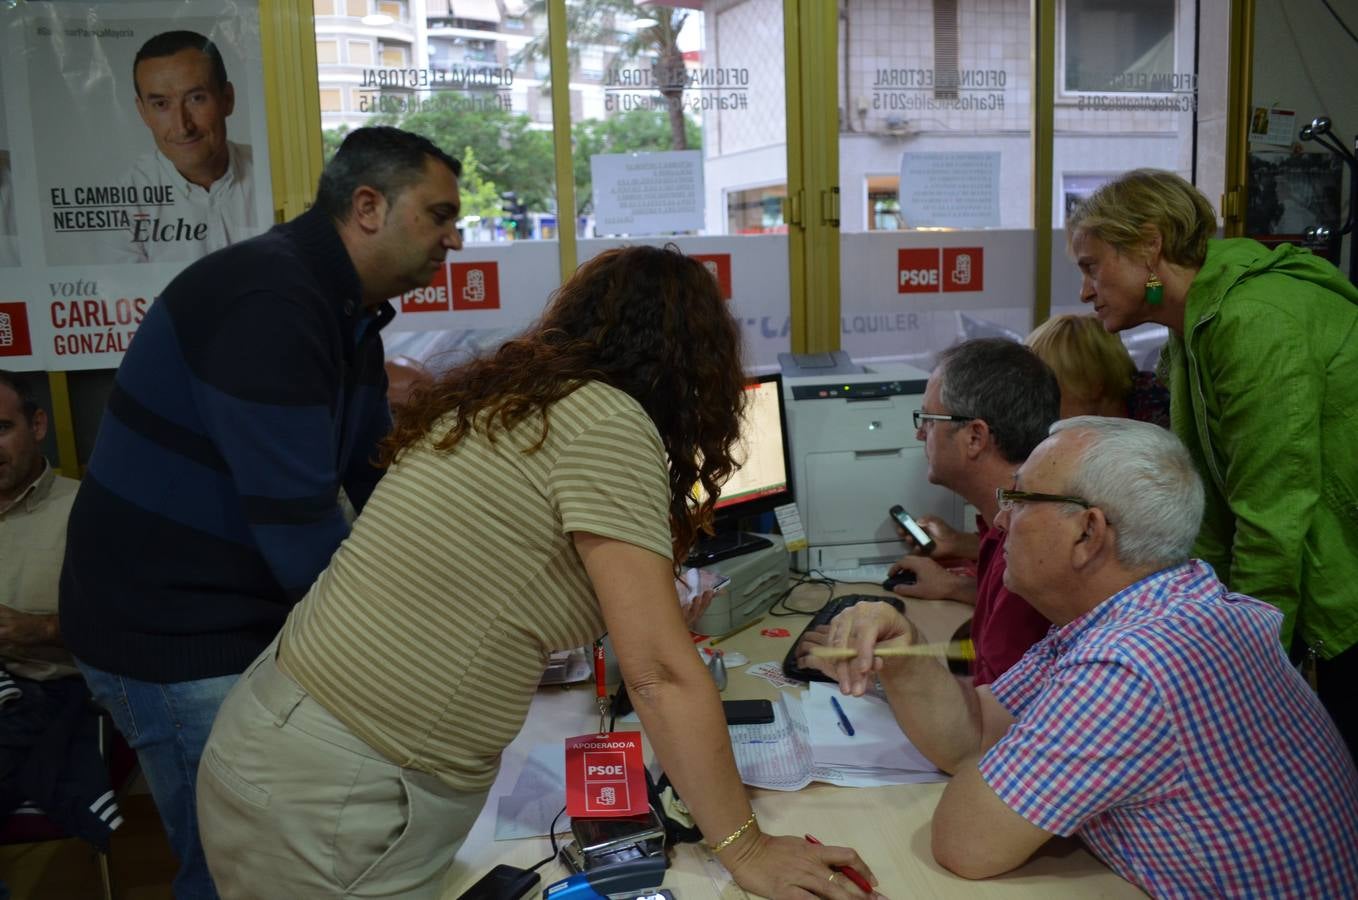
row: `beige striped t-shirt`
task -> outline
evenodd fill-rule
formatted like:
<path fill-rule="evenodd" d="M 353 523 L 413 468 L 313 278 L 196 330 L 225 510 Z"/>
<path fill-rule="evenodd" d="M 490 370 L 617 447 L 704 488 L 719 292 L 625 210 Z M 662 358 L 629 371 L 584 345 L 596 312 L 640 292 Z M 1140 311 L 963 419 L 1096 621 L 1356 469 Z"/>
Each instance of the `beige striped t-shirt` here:
<path fill-rule="evenodd" d="M 519 731 L 550 652 L 589 643 L 604 631 L 600 609 L 570 535 L 577 530 L 622 540 L 671 558 L 666 457 L 654 424 L 633 397 L 606 385 L 590 382 L 554 405 L 549 412 L 550 434 L 540 451 L 522 453 L 539 438 L 541 419 L 533 416 L 492 443 L 479 431 L 470 433 L 447 455 L 422 446 L 410 452 L 383 477 L 343 545 L 283 627 L 280 656 L 286 669 L 316 699 L 365 741 L 399 765 L 434 773 L 456 790 L 479 791 L 494 782 L 501 751 Z"/>

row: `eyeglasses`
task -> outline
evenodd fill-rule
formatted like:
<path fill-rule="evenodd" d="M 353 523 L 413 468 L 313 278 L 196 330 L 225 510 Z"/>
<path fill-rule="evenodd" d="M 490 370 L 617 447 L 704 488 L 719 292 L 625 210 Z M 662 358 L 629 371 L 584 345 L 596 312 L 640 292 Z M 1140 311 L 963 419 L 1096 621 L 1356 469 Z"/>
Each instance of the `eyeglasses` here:
<path fill-rule="evenodd" d="M 1041 493 L 1010 489 L 998 488 L 996 492 L 997 503 L 1000 511 L 1012 511 L 1016 503 L 1033 502 L 1045 502 L 1070 503 L 1078 505 L 1086 509 L 1091 509 L 1095 506 L 1083 498 L 1071 495 L 1061 495 Z"/>
<path fill-rule="evenodd" d="M 927 413 L 917 409 L 913 411 L 913 422 L 914 426 L 917 431 L 922 427 L 923 423 L 936 421 L 965 422 L 973 421 L 977 417 L 958 415 L 936 414 Z"/>

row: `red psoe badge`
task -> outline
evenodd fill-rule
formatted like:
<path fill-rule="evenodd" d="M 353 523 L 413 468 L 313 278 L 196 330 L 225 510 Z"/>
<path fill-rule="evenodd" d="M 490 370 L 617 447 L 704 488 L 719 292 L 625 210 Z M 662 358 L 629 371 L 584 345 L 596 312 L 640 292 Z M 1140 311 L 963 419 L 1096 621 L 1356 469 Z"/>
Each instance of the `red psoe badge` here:
<path fill-rule="evenodd" d="M 649 810 L 640 732 L 613 732 L 604 734 L 591 734 L 567 738 L 565 742 L 565 760 L 567 812 L 570 817 L 616 817 L 640 815 Z"/>

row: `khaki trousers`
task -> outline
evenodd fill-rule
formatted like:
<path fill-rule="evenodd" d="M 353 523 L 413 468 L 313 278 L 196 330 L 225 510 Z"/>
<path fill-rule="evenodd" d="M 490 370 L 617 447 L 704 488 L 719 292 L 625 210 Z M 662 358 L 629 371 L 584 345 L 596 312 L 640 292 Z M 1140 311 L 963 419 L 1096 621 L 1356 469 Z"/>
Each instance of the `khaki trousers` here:
<path fill-rule="evenodd" d="M 272 645 L 247 670 L 223 704 L 202 757 L 197 780 L 199 826 L 209 868 L 222 898 L 437 898 L 447 869 L 485 801 L 486 793 L 457 793 L 433 776 L 394 765 L 354 735 L 277 666 Z"/>

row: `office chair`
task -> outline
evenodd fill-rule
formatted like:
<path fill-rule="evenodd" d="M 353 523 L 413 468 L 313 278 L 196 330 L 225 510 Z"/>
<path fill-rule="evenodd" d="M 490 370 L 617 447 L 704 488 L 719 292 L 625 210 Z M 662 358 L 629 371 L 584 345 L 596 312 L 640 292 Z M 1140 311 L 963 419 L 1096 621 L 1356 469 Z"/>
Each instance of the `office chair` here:
<path fill-rule="evenodd" d="M 0 845 L 39 843 L 56 840 L 76 840 L 33 803 L 24 803 L 0 821 Z M 130 778 L 136 763 L 135 754 L 117 731 L 107 713 L 102 710 L 94 710 L 97 717 L 99 753 L 109 773 L 111 787 L 116 795 Z M 104 900 L 113 900 L 109 852 L 95 848 Z"/>

